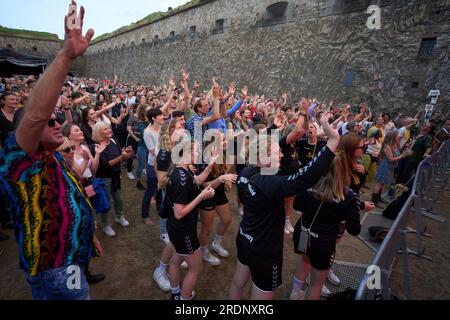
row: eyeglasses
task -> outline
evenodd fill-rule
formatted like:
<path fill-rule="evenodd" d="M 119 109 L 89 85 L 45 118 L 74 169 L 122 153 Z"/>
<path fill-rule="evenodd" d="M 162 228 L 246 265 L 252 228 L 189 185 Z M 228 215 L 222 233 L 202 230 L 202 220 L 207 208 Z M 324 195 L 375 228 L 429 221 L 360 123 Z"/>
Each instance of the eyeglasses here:
<path fill-rule="evenodd" d="M 48 121 L 47 125 L 49 126 L 47 127 L 54 127 L 56 123 L 56 119 L 52 118 L 51 117 Z"/>
<path fill-rule="evenodd" d="M 366 148 L 365 144 L 364 146 L 358 146 L 357 149 L 362 149 L 362 150 L 366 149 Z"/>
<path fill-rule="evenodd" d="M 77 146 L 73 145 L 69 147 L 67 147 L 61 150 L 62 152 L 66 153 L 70 153 L 70 151 L 75 151 L 76 147 Z"/>

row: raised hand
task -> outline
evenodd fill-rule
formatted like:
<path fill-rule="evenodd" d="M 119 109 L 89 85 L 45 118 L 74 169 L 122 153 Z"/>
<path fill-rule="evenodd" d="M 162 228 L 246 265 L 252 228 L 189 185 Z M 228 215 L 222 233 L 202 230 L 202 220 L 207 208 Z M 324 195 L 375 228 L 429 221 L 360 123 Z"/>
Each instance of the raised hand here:
<path fill-rule="evenodd" d="M 246 98 L 248 95 L 248 88 L 249 87 L 245 86 L 241 89 L 242 95 L 243 93 L 243 98 Z"/>
<path fill-rule="evenodd" d="M 184 82 L 188 81 L 189 77 L 189 73 L 185 73 L 187 72 L 183 69 L 181 71 L 181 81 Z"/>
<path fill-rule="evenodd" d="M 83 6 L 81 6 L 80 11 L 77 17 L 77 3 L 73 0 L 72 1 L 69 7 L 69 13 L 65 17 L 65 39 L 64 46 L 62 50 L 65 55 L 70 59 L 73 60 L 80 56 L 85 52 L 88 47 L 90 42 L 94 35 L 94 30 L 90 29 L 87 31 L 85 36 L 82 35 L 82 31 L 85 11 Z"/>
<path fill-rule="evenodd" d="M 171 88 L 175 87 L 176 83 L 174 78 L 172 76 L 169 80 L 169 87 L 173 87 Z"/>
<path fill-rule="evenodd" d="M 102 142 L 101 144 L 95 144 L 95 152 L 96 154 L 100 154 L 105 150 L 106 146 L 106 144 Z"/>
<path fill-rule="evenodd" d="M 328 112 L 323 114 L 320 120 L 321 125 L 325 133 L 328 138 L 327 146 L 329 147 L 331 151 L 335 152 L 339 143 L 340 139 L 340 137 L 337 129 L 332 128 L 329 122 L 332 117 L 334 116 L 330 113 Z"/>
<path fill-rule="evenodd" d="M 201 84 L 199 80 L 195 80 L 194 84 L 193 89 L 196 90 L 200 87 Z"/>
<path fill-rule="evenodd" d="M 229 90 L 228 92 L 229 96 L 234 96 L 235 92 L 235 84 L 233 81 L 229 86 Z"/>

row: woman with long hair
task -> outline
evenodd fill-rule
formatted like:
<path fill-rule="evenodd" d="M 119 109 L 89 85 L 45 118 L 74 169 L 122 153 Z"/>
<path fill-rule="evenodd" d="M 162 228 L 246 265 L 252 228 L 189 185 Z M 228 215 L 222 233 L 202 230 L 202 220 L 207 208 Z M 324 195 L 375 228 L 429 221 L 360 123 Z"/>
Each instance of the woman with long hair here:
<path fill-rule="evenodd" d="M 173 209 L 169 215 L 167 223 L 167 228 L 170 240 L 175 249 L 172 256 L 169 269 L 172 300 L 191 300 L 195 294 L 194 289 L 200 274 L 203 268 L 199 241 L 197 235 L 198 207 L 201 201 L 208 199 L 214 196 L 214 189 L 210 186 L 206 187 L 201 192 L 199 187 L 203 184 L 211 171 L 212 166 L 216 160 L 217 156 L 212 157 L 209 165 L 202 173 L 197 176 L 188 168 L 195 162 L 196 154 L 196 143 L 191 142 L 186 139 L 181 144 L 180 158 L 174 169 L 170 174 L 167 189 L 167 196 Z M 184 258 L 188 265 L 188 270 L 180 288 L 180 267 Z"/>
<path fill-rule="evenodd" d="M 337 154 L 333 161 L 327 174 L 319 182 L 314 189 L 304 190 L 297 194 L 297 199 L 295 207 L 304 213 L 295 226 L 293 239 L 295 253 L 299 254 L 297 268 L 295 276 L 297 281 L 294 285 L 291 297 L 296 295 L 301 288 L 307 277 L 310 273 L 310 283 L 305 294 L 305 300 L 317 300 L 321 298 L 322 288 L 328 276 L 334 257 L 339 228 L 342 220 L 346 220 L 346 228 L 349 233 L 355 236 L 359 234 L 361 228 L 359 217 L 360 204 L 358 195 L 349 188 L 351 181 L 355 179 L 351 161 Z"/>
<path fill-rule="evenodd" d="M 339 170 L 334 164 L 333 171 L 338 170 L 339 172 L 334 178 L 332 182 L 331 172 L 322 180 L 320 186 L 330 182 L 329 188 L 327 195 L 330 195 L 330 190 L 335 190 L 338 195 L 341 196 L 342 187 L 345 187 L 345 194 L 358 195 L 361 182 L 360 178 L 365 174 L 364 167 L 358 162 L 363 155 L 365 148 L 364 140 L 358 136 L 351 133 L 341 137 L 337 152 Z M 310 279 L 310 285 L 319 287 L 319 295 L 329 295 L 330 291 L 325 285 L 326 277 L 332 283 L 336 285 L 340 285 L 340 280 L 332 271 L 331 267 L 333 262 L 335 247 L 345 232 L 347 223 L 345 217 L 338 214 L 333 223 L 337 225 L 337 229 L 336 236 L 334 236 L 335 227 L 329 227 L 334 230 L 332 236 L 327 230 L 326 232 L 329 242 L 334 238 L 334 245 L 331 243 L 327 243 L 328 249 L 333 248 L 333 254 L 331 258 L 327 255 L 331 252 L 323 251 L 324 255 L 320 257 L 319 264 L 314 263 L 318 268 L 323 267 L 323 261 L 327 260 L 327 272 L 324 274 L 325 278 L 320 281 Z M 291 299 L 296 300 L 304 297 L 304 292 L 300 290 L 305 280 L 304 273 L 310 274 L 309 269 L 313 262 L 307 262 L 304 256 L 299 256 L 298 267 L 293 279 L 293 288 L 291 294 Z M 301 211 L 305 214 L 303 210 L 305 206 L 309 206 L 311 193 L 309 192 L 308 197 L 304 198 L 297 196 L 299 200 L 294 203 L 294 208 Z M 301 224 L 301 218 L 297 223 L 294 233 L 294 249 L 298 243 Z M 374 208 L 374 204 L 366 201 L 360 204 L 359 210 L 369 211 Z M 324 210 L 336 204 L 324 204 Z M 311 221 L 311 212 L 306 216 L 307 221 Z M 295 249 L 296 254 L 301 251 Z M 315 290 L 314 294 L 316 298 L 317 293 Z M 310 206 L 308 210 L 312 211 Z M 337 184 L 339 180 L 341 184 Z"/>
<path fill-rule="evenodd" d="M 244 207 L 244 213 L 236 239 L 237 253 L 237 263 L 230 289 L 229 299 L 242 299 L 245 286 L 251 278 L 253 284 L 251 296 L 252 299 L 273 299 L 275 290 L 283 283 L 281 277 L 282 271 L 285 215 L 284 208 L 284 198 L 296 195 L 315 185 L 328 168 L 333 158 L 339 142 L 339 133 L 330 126 L 328 121 L 333 116 L 327 112 L 320 120 L 328 138 L 327 146 L 322 149 L 306 168 L 293 175 L 288 176 L 270 175 L 262 169 L 276 170 L 280 164 L 281 153 L 278 141 L 270 137 L 267 141 L 266 145 L 253 141 L 250 147 L 251 150 L 259 151 L 259 160 L 256 166 L 250 166 L 244 169 L 239 176 L 237 184 L 239 196 Z M 264 140 L 264 137 L 255 140 Z M 304 119 L 305 115 L 300 116 Z"/>
<path fill-rule="evenodd" d="M 381 194 L 384 185 L 389 185 L 394 179 L 394 173 L 398 163 L 398 161 L 412 154 L 412 151 L 408 151 L 401 153 L 399 149 L 400 141 L 401 137 L 394 131 L 389 131 L 386 135 L 385 139 L 383 144 L 382 151 L 383 158 L 379 167 L 375 178 L 376 182 L 373 188 L 372 199 L 376 206 L 380 208 L 380 204 L 382 201 Z"/>
<path fill-rule="evenodd" d="M 209 185 L 216 190 L 213 198 L 204 201 L 200 203 L 199 208 L 201 223 L 201 228 L 198 236 L 201 248 L 203 261 L 204 260 L 215 267 L 221 263 L 219 259 L 210 253 L 208 246 L 209 238 L 213 228 L 214 222 L 214 210 L 219 217 L 220 222 L 217 226 L 216 233 L 213 241 L 211 245 L 211 249 L 224 258 L 229 257 L 229 252 L 223 246 L 223 237 L 232 221 L 232 213 L 225 190 L 231 187 L 230 183 L 235 183 L 237 176 L 236 174 L 227 174 L 227 168 L 225 164 L 215 164 L 212 168 L 211 172 L 204 184 Z M 217 145 L 222 152 L 226 149 L 227 141 L 224 134 L 218 130 L 210 142 L 205 144 L 205 151 L 208 146 Z M 198 165 L 198 171 L 203 171 L 207 164 Z"/>

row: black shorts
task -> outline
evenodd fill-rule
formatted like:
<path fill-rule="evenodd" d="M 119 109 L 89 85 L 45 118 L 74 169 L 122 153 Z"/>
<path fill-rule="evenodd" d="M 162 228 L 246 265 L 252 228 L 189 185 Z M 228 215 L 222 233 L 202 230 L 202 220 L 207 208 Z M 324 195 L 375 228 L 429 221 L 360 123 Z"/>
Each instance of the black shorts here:
<path fill-rule="evenodd" d="M 215 188 L 215 193 L 213 197 L 209 199 L 203 200 L 199 205 L 199 209 L 203 210 L 204 211 L 212 211 L 216 206 L 220 206 L 225 204 L 228 203 L 228 199 L 226 195 L 225 190 L 224 184 L 221 184 L 216 190 Z"/>
<path fill-rule="evenodd" d="M 268 292 L 272 292 L 281 286 L 282 282 L 283 253 L 281 251 L 278 255 L 268 256 L 264 256 L 250 250 L 248 244 L 248 240 L 238 234 L 236 239 L 237 253 L 237 259 L 242 265 L 247 266 L 250 270 L 253 284 L 260 290 Z"/>
<path fill-rule="evenodd" d="M 169 169 L 171 164 L 171 152 L 164 150 L 160 150 L 157 155 L 156 160 L 157 170 L 159 171 L 168 172 Z"/>
<path fill-rule="evenodd" d="M 318 270 L 326 270 L 330 269 L 334 260 L 336 242 L 328 240 L 323 241 L 315 238 L 312 235 L 310 238 L 310 244 L 307 250 L 306 254 L 310 260 L 311 266 Z M 300 236 L 301 219 L 299 219 L 294 229 L 293 237 L 294 249 L 296 254 L 304 254 L 306 253 L 298 250 L 298 244 Z"/>
<path fill-rule="evenodd" d="M 185 231 L 181 231 L 175 228 L 169 223 L 167 223 L 167 229 L 170 241 L 174 245 L 175 251 L 178 255 L 187 256 L 192 254 L 201 247 L 198 239 L 197 232 L 196 228 L 192 228 L 192 230 Z"/>

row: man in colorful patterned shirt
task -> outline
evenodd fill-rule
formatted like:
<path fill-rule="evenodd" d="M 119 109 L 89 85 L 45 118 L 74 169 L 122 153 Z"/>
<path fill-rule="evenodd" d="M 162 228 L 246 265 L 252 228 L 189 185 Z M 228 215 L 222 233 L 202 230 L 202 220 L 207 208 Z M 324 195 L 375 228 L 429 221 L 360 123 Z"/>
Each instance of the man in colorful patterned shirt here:
<path fill-rule="evenodd" d="M 78 26 L 76 20 L 66 17 L 65 40 L 64 46 L 34 88 L 22 113 L 16 124 L 17 131 L 6 139 L 4 154 L 0 162 L 0 174 L 2 185 L 7 185 L 8 194 L 6 207 L 13 212 L 16 240 L 18 244 L 20 265 L 32 290 L 33 299 L 90 299 L 89 287 L 82 269 L 93 256 L 94 247 L 101 252 L 101 247 L 94 235 L 94 220 L 93 209 L 78 180 L 71 172 L 61 155 L 55 151 L 63 141 L 60 124 L 56 121 L 54 110 L 61 87 L 72 63 L 76 58 L 85 52 L 94 33 L 91 28 L 84 37 L 81 32 L 85 8 L 81 7 Z M 76 2 L 72 1 L 70 14 L 77 14 Z"/>

